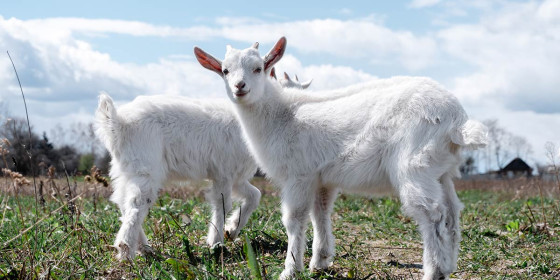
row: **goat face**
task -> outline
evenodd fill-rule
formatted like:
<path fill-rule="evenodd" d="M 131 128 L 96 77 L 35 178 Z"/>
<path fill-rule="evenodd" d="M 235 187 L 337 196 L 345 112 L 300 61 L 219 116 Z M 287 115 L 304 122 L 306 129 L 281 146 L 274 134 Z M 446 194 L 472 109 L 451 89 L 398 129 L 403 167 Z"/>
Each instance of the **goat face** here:
<path fill-rule="evenodd" d="M 213 71 L 219 75 L 224 79 L 228 96 L 234 103 L 250 104 L 261 98 L 264 95 L 266 83 L 268 78 L 266 74 L 283 55 L 286 47 L 286 40 L 283 36 L 265 57 L 261 58 L 258 51 L 258 43 L 254 43 L 252 47 L 242 50 L 237 50 L 228 45 L 225 57 L 223 62 L 213 57 L 197 47 L 194 48 L 195 55 L 202 66 Z"/>

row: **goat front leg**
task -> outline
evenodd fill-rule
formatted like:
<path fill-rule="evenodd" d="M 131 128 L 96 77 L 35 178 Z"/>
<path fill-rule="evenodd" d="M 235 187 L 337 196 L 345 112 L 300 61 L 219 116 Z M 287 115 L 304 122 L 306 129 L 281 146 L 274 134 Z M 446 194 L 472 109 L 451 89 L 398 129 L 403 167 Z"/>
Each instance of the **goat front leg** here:
<path fill-rule="evenodd" d="M 278 279 L 290 279 L 294 277 L 296 272 L 303 270 L 303 259 L 306 243 L 305 232 L 307 225 L 310 210 L 314 197 L 313 195 L 315 186 L 310 182 L 304 180 L 283 188 L 282 193 L 282 220 L 287 232 L 288 238 L 288 245 L 285 262 L 285 268 Z"/>
<path fill-rule="evenodd" d="M 215 180 L 212 188 L 207 195 L 207 199 L 210 203 L 212 207 L 212 216 L 207 237 L 207 243 L 210 247 L 223 242 L 223 233 L 226 215 L 231 211 L 232 207 L 231 195 L 232 187 L 232 183 L 228 180 Z"/>
<path fill-rule="evenodd" d="M 332 258 L 334 255 L 334 237 L 332 233 L 331 214 L 337 194 L 337 189 L 326 188 L 322 187 L 317 189 L 313 206 L 311 213 L 311 219 L 313 226 L 313 231 L 314 235 L 313 242 L 313 253 L 310 265 L 310 271 L 319 270 L 328 268 L 332 263 Z"/>
<path fill-rule="evenodd" d="M 239 234 L 240 230 L 246 225 L 253 211 L 258 207 L 260 200 L 261 196 L 261 192 L 254 186 L 247 181 L 244 181 L 233 186 L 233 193 L 234 197 L 242 203 L 227 220 L 225 229 L 226 231 L 225 236 L 232 240 L 236 238 Z"/>

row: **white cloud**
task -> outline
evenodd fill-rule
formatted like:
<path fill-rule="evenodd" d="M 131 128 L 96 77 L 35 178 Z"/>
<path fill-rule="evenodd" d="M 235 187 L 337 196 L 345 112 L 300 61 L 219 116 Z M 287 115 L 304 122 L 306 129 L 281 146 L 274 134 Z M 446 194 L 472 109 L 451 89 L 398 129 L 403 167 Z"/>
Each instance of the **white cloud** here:
<path fill-rule="evenodd" d="M 356 70 L 350 67 L 340 66 L 336 66 L 327 64 L 303 66 L 298 59 L 291 55 L 286 55 L 276 64 L 277 75 L 282 75 L 284 71 L 292 78 L 298 75 L 300 81 L 307 81 L 313 79 L 313 80 L 310 90 L 318 90 L 338 88 L 370 80 L 377 78 L 376 77 L 362 71 Z"/>
<path fill-rule="evenodd" d="M 499 103 L 512 110 L 531 110 L 536 112 L 553 113 L 560 113 L 560 95 L 557 91 L 560 87 L 560 41 L 560 22 L 554 23 L 540 16 L 539 12 L 544 5 L 551 6 L 547 1 L 539 5 L 535 2 L 516 4 L 488 14 L 477 24 L 458 25 L 442 30 L 437 34 L 442 43 L 442 48 L 450 55 L 476 68 L 474 72 L 454 78 L 452 88 L 461 98 L 472 103 L 491 101 Z"/>
<path fill-rule="evenodd" d="M 109 54 L 97 51 L 88 42 L 74 38 L 77 32 L 126 32 L 138 28 L 146 30 L 130 32 L 144 36 L 157 32 L 148 25 L 134 22 L 84 20 L 76 19 L 53 19 L 24 21 L 13 19 L 4 20 L 0 17 L 0 49 L 9 49 L 15 60 L 24 88 L 30 111 L 30 119 L 36 129 L 49 132 L 58 122 L 67 125 L 79 121 L 83 122 L 92 121 L 99 91 L 106 91 L 116 100 L 117 104 L 130 101 L 137 95 L 152 94 L 184 95 L 197 98 L 212 97 L 225 97 L 223 81 L 215 74 L 202 68 L 192 55 L 182 55 L 165 58 L 153 63 L 144 64 L 120 63 L 112 59 Z M 369 74 L 347 67 L 328 65 L 314 65 L 303 67 L 300 61 L 291 55 L 287 55 L 278 66 L 293 74 L 297 74 L 303 79 L 314 78 L 313 89 L 339 87 L 372 78 Z M 1 98 L 13 105 L 21 103 L 21 97 L 10 62 L 3 58 L 0 62 L 0 87 L 8 90 Z M 15 106 L 11 111 L 16 115 L 23 116 L 23 107 Z"/>
<path fill-rule="evenodd" d="M 33 38 L 33 43 L 55 45 L 78 44 L 75 34 L 85 34 L 91 36 L 106 36 L 112 34 L 123 34 L 135 36 L 175 37 L 196 40 L 205 40 L 213 38 L 223 38 L 251 43 L 256 39 L 263 43 L 273 43 L 282 36 L 289 37 L 289 47 L 307 53 L 322 53 L 351 58 L 365 59 L 371 63 L 395 58 L 399 64 L 410 70 L 418 70 L 431 66 L 438 48 L 433 38 L 426 36 L 418 36 L 408 31 L 394 31 L 384 26 L 382 16 L 372 16 L 364 18 L 347 20 L 329 19 L 321 19 L 286 22 L 266 23 L 256 18 L 242 18 L 220 17 L 215 20 L 218 27 L 199 26 L 184 28 L 154 25 L 142 22 L 106 19 L 64 18 L 51 18 L 22 21 L 14 18 L 5 19 L 0 16 L 0 28 L 17 40 L 29 40 Z M 82 48 L 91 48 L 86 42 Z"/>
<path fill-rule="evenodd" d="M 432 37 L 418 36 L 408 31 L 394 31 L 372 20 L 366 19 L 345 20 L 331 19 L 317 19 L 311 20 L 253 25 L 222 26 L 222 35 L 229 39 L 251 43 L 258 37 L 261 43 L 275 43 L 282 35 L 288 38 L 288 46 L 304 53 L 329 54 L 343 57 L 363 59 L 372 63 L 379 60 L 395 59 L 401 65 L 411 70 L 418 70 L 431 66 L 435 57 L 438 48 Z"/>
<path fill-rule="evenodd" d="M 560 4 L 558 0 L 553 1 L 513 3 L 509 2 L 480 4 L 477 8 L 484 11 L 479 22 L 467 24 L 451 24 L 435 34 L 442 49 L 450 59 L 461 61 L 470 66 L 471 70 L 453 77 L 445 83 L 460 98 L 469 113 L 479 119 L 498 119 L 501 125 L 512 133 L 527 138 L 533 147 L 535 160 L 541 163 L 546 163 L 544 145 L 547 141 L 556 142 L 560 141 L 560 97 L 560 41 L 560 21 L 558 15 L 560 9 L 552 9 Z"/>
<path fill-rule="evenodd" d="M 413 0 L 408 6 L 411 8 L 424 8 L 433 6 L 441 2 L 441 0 Z"/>
<path fill-rule="evenodd" d="M 119 32 L 145 36 L 158 34 L 157 28 L 150 30 L 149 25 L 135 22 L 131 23 L 116 21 L 69 19 L 36 20 L 24 21 L 13 19 L 4 20 L 0 17 L 0 49 L 10 51 L 22 82 L 28 103 L 31 121 L 38 130 L 48 131 L 59 122 L 65 123 L 92 120 L 99 92 L 106 91 L 117 100 L 130 101 L 137 95 L 154 94 L 185 95 L 195 97 L 211 97 L 222 96 L 223 86 L 219 77 L 203 70 L 193 58 L 162 58 L 158 62 L 146 64 L 119 63 L 113 60 L 109 54 L 96 51 L 87 41 L 75 39 L 75 32 Z M 1 100 L 11 104 L 11 113 L 18 116 L 24 116 L 24 112 L 18 85 L 10 61 L 6 57 L 0 60 L 0 88 L 5 89 Z"/>
<path fill-rule="evenodd" d="M 49 42 L 56 42 L 62 40 L 68 40 L 72 38 L 73 33 L 79 33 L 88 34 L 94 36 L 100 36 L 111 33 L 138 36 L 177 37 L 186 37 L 200 40 L 220 35 L 218 31 L 212 28 L 203 26 L 197 26 L 186 28 L 177 28 L 169 26 L 151 24 L 142 22 L 110 19 L 63 18 L 56 18 L 36 19 L 23 21 L 15 18 L 5 19 L 0 16 L 0 22 L 2 22 L 2 29 L 12 34 L 17 38 L 26 38 L 33 35 L 36 41 Z"/>
<path fill-rule="evenodd" d="M 64 18 L 29 20 L 7 19 L 0 17 L 0 50 L 9 49 L 20 72 L 35 127 L 47 131 L 58 122 L 84 121 L 92 119 L 99 91 L 105 90 L 120 103 L 128 101 L 140 94 L 165 94 L 198 97 L 225 97 L 223 83 L 217 75 L 200 67 L 186 46 L 184 54 L 165 57 L 149 64 L 119 63 L 108 54 L 95 49 L 87 36 L 110 36 L 118 34 L 199 40 L 222 39 L 245 42 L 247 47 L 255 40 L 271 45 L 281 36 L 287 36 L 289 51 L 277 66 L 279 71 L 299 76 L 301 80 L 314 79 L 311 90 L 330 89 L 376 78 L 369 73 L 343 65 L 346 60 L 363 61 L 362 67 L 396 65 L 413 72 L 431 71 L 435 77 L 455 71 L 458 65 L 464 67 L 460 74 L 448 74 L 443 82 L 461 99 L 469 113 L 478 119 L 497 118 L 506 129 L 529 139 L 535 150 L 535 156 L 540 158 L 544 141 L 559 141 L 560 99 L 560 67 L 560 1 L 513 3 L 498 1 L 444 1 L 439 5 L 454 13 L 466 15 L 473 7 L 484 12 L 479 22 L 458 24 L 448 21 L 440 29 L 420 35 L 410 31 L 389 29 L 377 18 L 343 20 L 333 19 L 322 19 L 276 22 L 264 22 L 254 18 L 217 18 L 213 27 L 203 26 L 180 28 L 131 21 Z M 0 88 L 6 90 L 1 97 L 14 106 L 13 113 L 21 113 L 19 89 L 8 59 L 0 59 Z M 320 60 L 320 56 L 331 56 L 339 59 L 341 65 L 332 65 Z M 292 53 L 315 58 L 304 65 Z M 436 5 L 435 1 L 413 1 L 426 5 Z"/>
<path fill-rule="evenodd" d="M 538 9 L 537 14 L 538 18 L 546 21 L 559 23 L 560 19 L 560 1 L 556 0 L 548 0 L 543 3 Z"/>

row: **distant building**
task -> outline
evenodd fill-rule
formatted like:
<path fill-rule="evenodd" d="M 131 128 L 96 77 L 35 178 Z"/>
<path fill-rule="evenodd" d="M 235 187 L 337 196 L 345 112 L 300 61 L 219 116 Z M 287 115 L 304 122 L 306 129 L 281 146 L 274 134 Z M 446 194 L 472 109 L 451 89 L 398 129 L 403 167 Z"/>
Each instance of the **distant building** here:
<path fill-rule="evenodd" d="M 497 172 L 499 176 L 499 177 L 506 178 L 512 178 L 524 176 L 529 177 L 533 176 L 532 175 L 533 168 L 532 168 L 524 161 L 520 158 L 515 158 L 508 164 L 503 168 Z"/>

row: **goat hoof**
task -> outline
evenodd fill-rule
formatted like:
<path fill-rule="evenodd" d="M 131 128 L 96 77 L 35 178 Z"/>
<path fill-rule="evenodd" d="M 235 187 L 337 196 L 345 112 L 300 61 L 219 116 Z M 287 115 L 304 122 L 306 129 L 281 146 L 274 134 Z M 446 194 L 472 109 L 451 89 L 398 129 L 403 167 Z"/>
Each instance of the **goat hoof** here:
<path fill-rule="evenodd" d="M 117 249 L 117 254 L 116 256 L 117 260 L 121 261 L 121 262 L 126 260 L 131 261 L 133 258 L 129 246 L 125 243 L 121 243 L 113 247 Z"/>
<path fill-rule="evenodd" d="M 139 251 L 145 255 L 154 255 L 154 250 L 151 248 L 152 247 L 146 244 L 142 245 L 139 247 L 142 249 Z"/>
<path fill-rule="evenodd" d="M 225 248 L 224 244 L 220 242 L 215 243 L 214 245 L 210 246 L 210 250 L 213 252 L 220 251 Z"/>
<path fill-rule="evenodd" d="M 232 230 L 225 230 L 224 233 L 224 239 L 226 240 L 233 241 L 238 237 L 238 233 L 237 230 L 236 230 L 230 229 Z"/>
<path fill-rule="evenodd" d="M 287 280 L 294 279 L 295 277 L 295 273 L 291 270 L 285 270 L 287 269 L 283 270 L 281 274 L 280 274 L 278 279 L 281 280 Z"/>
<path fill-rule="evenodd" d="M 310 263 L 310 271 L 312 272 L 316 271 L 318 272 L 326 270 L 332 265 L 332 262 L 328 260 L 330 259 L 328 258 L 324 258 L 318 260 L 312 259 Z"/>
<path fill-rule="evenodd" d="M 432 275 L 424 275 L 423 280 L 445 280 L 449 279 L 449 277 L 445 275 L 445 274 L 438 270 Z"/>
<path fill-rule="evenodd" d="M 227 230 L 225 231 L 224 232 L 224 239 L 227 240 L 233 241 L 233 239 L 232 239 L 229 231 Z"/>

